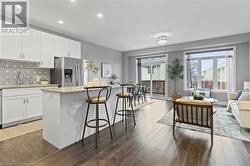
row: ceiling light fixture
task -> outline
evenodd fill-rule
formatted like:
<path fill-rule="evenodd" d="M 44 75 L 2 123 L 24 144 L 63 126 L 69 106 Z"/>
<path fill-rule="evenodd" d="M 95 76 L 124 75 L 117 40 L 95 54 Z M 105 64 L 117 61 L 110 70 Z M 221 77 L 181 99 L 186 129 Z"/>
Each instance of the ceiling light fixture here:
<path fill-rule="evenodd" d="M 100 18 L 104 17 L 103 16 L 103 14 L 101 13 L 97 13 L 97 17 Z"/>
<path fill-rule="evenodd" d="M 60 20 L 58 20 L 59 25 L 60 24 L 64 24 L 64 21 Z"/>
<path fill-rule="evenodd" d="M 159 32 L 161 33 L 156 33 L 152 36 L 155 38 L 159 45 L 165 45 L 168 41 L 168 39 L 169 33 L 163 32 Z"/>
<path fill-rule="evenodd" d="M 75 2 L 77 0 L 70 0 L 71 2 Z"/>
<path fill-rule="evenodd" d="M 159 36 L 157 39 L 158 44 L 163 45 L 165 45 L 168 41 L 168 37 L 165 35 L 161 35 L 163 36 Z"/>

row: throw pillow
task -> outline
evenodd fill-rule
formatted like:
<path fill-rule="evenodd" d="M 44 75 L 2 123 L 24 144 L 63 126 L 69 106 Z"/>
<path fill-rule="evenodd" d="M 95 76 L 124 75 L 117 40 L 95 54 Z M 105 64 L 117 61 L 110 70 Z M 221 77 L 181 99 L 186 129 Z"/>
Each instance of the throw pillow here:
<path fill-rule="evenodd" d="M 249 89 L 245 89 L 242 93 L 238 100 L 241 101 L 250 101 L 250 90 Z"/>
<path fill-rule="evenodd" d="M 236 96 L 231 100 L 238 100 L 242 94 L 243 92 L 243 90 L 238 90 Z"/>

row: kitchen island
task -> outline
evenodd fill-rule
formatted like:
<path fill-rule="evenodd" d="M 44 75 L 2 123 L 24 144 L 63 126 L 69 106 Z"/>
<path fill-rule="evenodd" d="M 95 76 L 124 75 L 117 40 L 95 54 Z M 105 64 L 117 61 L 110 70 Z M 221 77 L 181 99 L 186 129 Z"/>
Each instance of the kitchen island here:
<path fill-rule="evenodd" d="M 60 149 L 61 149 L 81 140 L 84 123 L 85 118 L 87 110 L 87 102 L 86 104 L 87 95 L 86 90 L 82 87 L 62 87 L 60 88 L 46 88 L 42 89 L 43 93 L 43 138 L 50 143 Z M 120 86 L 112 86 L 112 92 L 107 104 L 109 116 L 112 124 L 115 109 L 116 101 L 116 94 L 122 91 Z M 95 118 L 95 105 L 91 105 L 89 114 L 88 119 L 92 119 Z M 100 105 L 100 109 L 99 114 L 101 118 L 106 118 L 105 109 L 104 105 Z M 87 128 L 86 127 L 85 136 L 86 137 L 95 133 L 95 129 Z M 90 96 L 97 96 L 98 90 L 93 90 L 90 92 Z M 118 119 L 117 122 L 120 120 L 122 119 Z M 103 128 L 99 129 L 102 130 Z"/>

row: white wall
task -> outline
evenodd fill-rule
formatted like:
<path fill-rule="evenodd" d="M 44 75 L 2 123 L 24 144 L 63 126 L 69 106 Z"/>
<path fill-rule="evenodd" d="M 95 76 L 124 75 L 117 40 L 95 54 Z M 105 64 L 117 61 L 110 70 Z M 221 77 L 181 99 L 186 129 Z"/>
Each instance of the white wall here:
<path fill-rule="evenodd" d="M 111 49 L 98 45 L 84 41 L 82 41 L 82 57 L 83 59 L 87 59 L 88 61 L 92 61 L 100 66 L 100 69 L 98 73 L 97 74 L 97 78 L 100 78 L 101 84 L 107 84 L 109 80 L 108 78 L 102 78 L 101 75 L 101 63 L 107 63 L 112 64 L 112 70 L 115 75 L 116 73 L 118 77 L 118 81 L 122 81 L 122 57 L 121 52 Z M 89 72 L 88 80 L 90 81 L 94 79 L 95 75 L 93 73 Z"/>
<path fill-rule="evenodd" d="M 249 79 L 249 74 L 250 76 L 249 69 L 249 65 L 250 67 L 249 60 L 250 62 L 249 55 L 249 43 L 241 43 L 236 45 L 236 57 L 237 55 L 236 64 L 236 89 L 242 89 L 244 85 L 244 81 L 248 81 Z"/>

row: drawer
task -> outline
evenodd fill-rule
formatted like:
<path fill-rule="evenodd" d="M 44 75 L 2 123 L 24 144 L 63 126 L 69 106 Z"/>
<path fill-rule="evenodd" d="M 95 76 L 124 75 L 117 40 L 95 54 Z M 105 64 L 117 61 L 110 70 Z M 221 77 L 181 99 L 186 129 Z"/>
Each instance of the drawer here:
<path fill-rule="evenodd" d="M 2 92 L 2 97 L 9 97 L 18 96 L 31 95 L 42 94 L 41 88 L 18 88 L 16 89 L 3 89 Z"/>

